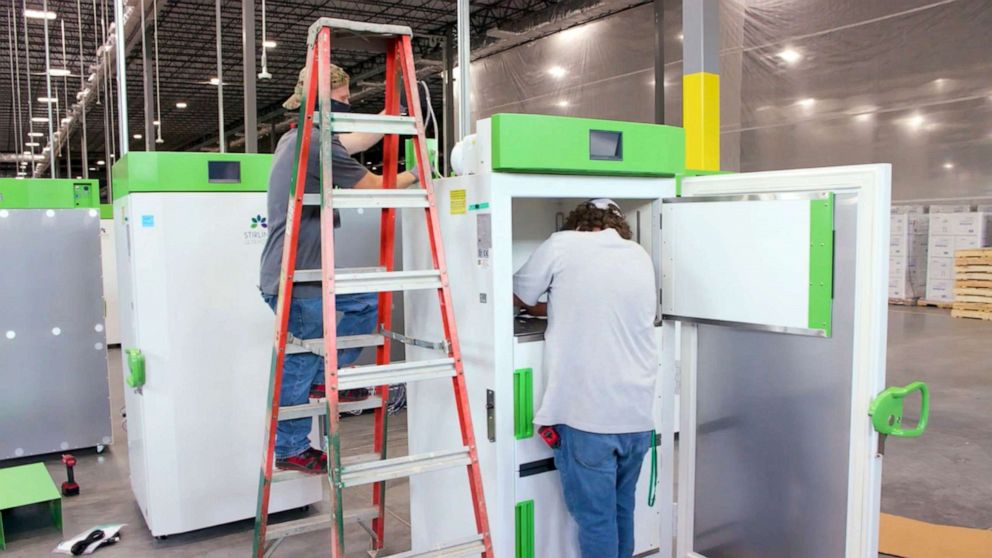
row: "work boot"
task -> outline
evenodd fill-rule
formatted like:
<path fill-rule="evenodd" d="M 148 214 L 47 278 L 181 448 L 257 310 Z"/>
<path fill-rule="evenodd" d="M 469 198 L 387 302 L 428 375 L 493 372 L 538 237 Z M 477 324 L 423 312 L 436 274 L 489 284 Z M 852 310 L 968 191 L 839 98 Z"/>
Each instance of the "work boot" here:
<path fill-rule="evenodd" d="M 311 447 L 299 455 L 283 459 L 277 459 L 275 464 L 277 469 L 298 471 L 306 474 L 317 475 L 327 473 L 327 457 L 326 453 Z"/>

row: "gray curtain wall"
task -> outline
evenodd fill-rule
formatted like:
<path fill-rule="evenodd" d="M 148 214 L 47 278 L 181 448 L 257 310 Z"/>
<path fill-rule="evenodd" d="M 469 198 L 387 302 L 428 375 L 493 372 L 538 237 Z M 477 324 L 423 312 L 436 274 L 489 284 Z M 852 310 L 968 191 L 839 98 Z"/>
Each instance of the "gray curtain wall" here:
<path fill-rule="evenodd" d="M 894 164 L 893 200 L 992 197 L 992 27 L 992 3 L 985 0 L 916 1 L 866 0 L 729 0 L 721 3 L 721 161 L 725 170 L 751 171 L 879 162 Z M 654 120 L 654 7 L 648 4 L 473 62 L 473 110 L 477 119 L 499 112 L 541 113 L 650 122 Z M 665 60 L 666 124 L 681 125 L 681 0 L 666 3 L 665 26 Z"/>

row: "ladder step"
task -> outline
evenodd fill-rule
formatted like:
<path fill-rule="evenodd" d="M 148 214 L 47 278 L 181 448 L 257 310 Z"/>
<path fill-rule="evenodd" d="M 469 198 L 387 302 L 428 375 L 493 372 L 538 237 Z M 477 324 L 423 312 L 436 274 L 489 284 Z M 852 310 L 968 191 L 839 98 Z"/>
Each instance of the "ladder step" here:
<path fill-rule="evenodd" d="M 429 204 L 426 190 L 419 188 L 411 188 L 407 189 L 333 189 L 333 205 L 335 209 L 380 208 L 427 208 Z M 304 194 L 303 205 L 322 205 L 321 194 Z"/>
<path fill-rule="evenodd" d="M 325 400 L 320 400 L 305 404 L 292 406 L 280 407 L 279 421 L 320 416 L 325 415 L 326 405 Z M 358 411 L 370 410 L 380 408 L 382 404 L 381 398 L 377 396 L 372 396 L 365 400 L 352 402 L 343 402 L 339 403 L 339 413 L 347 413 Z"/>
<path fill-rule="evenodd" d="M 384 336 L 379 334 L 366 334 L 364 335 L 358 335 L 338 337 L 337 342 L 338 349 L 363 348 L 368 347 L 381 346 L 384 342 Z M 297 338 L 288 336 L 286 350 L 286 354 L 312 353 L 321 356 L 325 355 L 323 340 L 322 338 L 302 340 Z"/>
<path fill-rule="evenodd" d="M 469 539 L 449 543 L 424 551 L 410 551 L 399 554 L 387 556 L 383 558 L 458 558 L 468 556 L 478 556 L 486 551 L 481 535 L 477 535 Z"/>
<path fill-rule="evenodd" d="M 313 478 L 315 475 L 311 475 L 303 472 L 290 470 L 274 470 L 272 478 L 272 482 L 277 483 L 308 478 Z M 370 453 L 344 457 L 341 458 L 342 467 L 364 463 L 376 462 L 381 460 L 379 454 L 374 454 Z M 327 475 L 317 475 L 323 478 Z"/>
<path fill-rule="evenodd" d="M 404 291 L 424 289 L 437 289 L 442 287 L 440 272 L 436 270 L 396 271 L 392 272 L 371 272 L 349 273 L 346 269 L 335 273 L 335 294 L 344 294 L 395 291 Z"/>
<path fill-rule="evenodd" d="M 367 365 L 340 369 L 338 373 L 338 386 L 340 390 L 364 388 L 449 377 L 455 376 L 456 372 L 453 358 L 444 358 L 418 361 L 407 361 L 381 365 Z"/>
<path fill-rule="evenodd" d="M 296 535 L 327 529 L 331 527 L 331 518 L 329 513 L 324 513 L 296 520 L 288 521 L 270 525 L 266 533 L 266 541 L 272 541 Z M 347 524 L 351 524 L 370 521 L 378 516 L 378 508 L 371 506 L 344 511 L 343 522 Z"/>
<path fill-rule="evenodd" d="M 388 115 L 338 112 L 331 114 L 331 126 L 334 134 L 358 132 L 373 134 L 395 134 L 412 136 L 418 134 L 414 118 L 410 116 L 396 116 Z"/>
<path fill-rule="evenodd" d="M 407 477 L 414 475 L 456 467 L 468 465 L 471 461 L 468 448 L 464 447 L 459 449 L 440 452 L 435 452 L 356 464 L 342 467 L 341 476 L 341 484 L 343 488 Z"/>
<path fill-rule="evenodd" d="M 322 269 L 299 269 L 294 271 L 293 278 L 294 283 L 301 282 L 322 282 Z M 380 265 L 375 267 L 349 268 L 340 268 L 335 270 L 335 277 L 337 278 L 342 274 L 353 274 L 376 273 L 376 272 L 385 273 L 385 268 Z"/>

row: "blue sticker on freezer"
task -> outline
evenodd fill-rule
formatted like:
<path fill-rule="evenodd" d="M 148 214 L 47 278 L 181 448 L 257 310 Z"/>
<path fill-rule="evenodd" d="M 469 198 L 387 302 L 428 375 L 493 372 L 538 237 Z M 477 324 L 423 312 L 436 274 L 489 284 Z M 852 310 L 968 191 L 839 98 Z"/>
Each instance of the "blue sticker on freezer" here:
<path fill-rule="evenodd" d="M 155 227 L 154 215 L 142 215 L 141 218 L 142 227 Z"/>

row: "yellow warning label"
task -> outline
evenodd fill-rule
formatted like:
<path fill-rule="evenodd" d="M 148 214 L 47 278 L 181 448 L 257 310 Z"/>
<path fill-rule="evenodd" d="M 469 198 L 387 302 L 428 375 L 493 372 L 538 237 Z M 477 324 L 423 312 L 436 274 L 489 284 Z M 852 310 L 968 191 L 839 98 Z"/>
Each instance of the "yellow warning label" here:
<path fill-rule="evenodd" d="M 463 189 L 459 190 L 452 190 L 450 193 L 450 212 L 452 215 L 459 214 L 465 214 L 467 209 L 466 198 L 466 190 Z"/>

